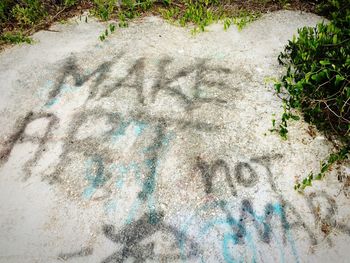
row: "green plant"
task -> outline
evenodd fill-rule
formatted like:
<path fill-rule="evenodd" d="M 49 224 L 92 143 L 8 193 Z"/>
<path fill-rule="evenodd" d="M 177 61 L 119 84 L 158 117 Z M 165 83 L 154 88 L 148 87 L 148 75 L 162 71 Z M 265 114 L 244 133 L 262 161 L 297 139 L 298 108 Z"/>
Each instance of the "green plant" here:
<path fill-rule="evenodd" d="M 137 6 L 141 6 L 140 7 L 142 11 L 146 11 L 150 9 L 153 5 L 153 1 L 151 0 L 136 0 L 136 3 L 133 5 Z"/>
<path fill-rule="evenodd" d="M 235 24 L 238 28 L 238 30 L 241 30 L 250 23 L 258 19 L 261 15 L 261 14 L 257 12 L 253 12 L 241 11 L 237 16 L 233 18 L 233 24 Z"/>
<path fill-rule="evenodd" d="M 301 111 L 305 120 L 313 124 L 330 138 L 338 137 L 341 145 L 345 145 L 339 153 L 330 155 L 327 161 L 321 165 L 321 172 L 316 175 L 312 173 L 294 188 L 301 190 L 310 185 L 312 180 L 322 178 L 334 162 L 348 158 L 350 139 L 350 9 L 344 8 L 346 1 L 342 0 L 330 0 L 322 4 L 322 8 L 329 8 L 328 10 L 322 9 L 332 21 L 327 24 L 323 22 L 314 27 L 304 27 L 298 30 L 298 37 L 293 37 L 278 58 L 279 63 L 286 67 L 286 72 L 282 79 L 274 85 L 276 93 L 283 96 L 283 112 L 279 126 L 276 129 L 276 120 L 273 119 L 273 130 L 277 131 L 286 140 L 288 131 L 287 127 L 289 119 L 300 119 L 291 112 L 297 110 Z M 287 97 L 284 93 L 285 89 L 288 93 Z"/>
<path fill-rule="evenodd" d="M 226 30 L 233 24 L 235 24 L 238 28 L 238 30 L 241 30 L 250 23 L 258 19 L 261 15 L 261 13 L 257 12 L 240 11 L 240 12 L 233 17 L 232 18 L 226 17 L 224 15 L 224 30 Z"/>
<path fill-rule="evenodd" d="M 224 21 L 224 29 L 225 31 L 231 26 L 232 22 L 233 21 L 229 18 L 225 18 Z"/>
<path fill-rule="evenodd" d="M 99 39 L 102 41 L 104 41 L 108 35 L 113 33 L 115 30 L 115 25 L 113 24 L 109 24 L 108 28 L 99 36 Z"/>
<path fill-rule="evenodd" d="M 22 0 L 19 5 L 18 3 L 13 7 L 11 12 L 14 18 L 16 19 L 19 24 L 24 25 L 32 25 L 39 21 L 42 18 L 47 15 L 47 13 L 44 8 L 42 4 L 39 0 Z"/>
<path fill-rule="evenodd" d="M 123 28 L 128 27 L 128 23 L 126 19 L 126 17 L 124 13 L 119 13 L 118 15 L 119 21 L 118 26 Z"/>
<path fill-rule="evenodd" d="M 350 145 L 347 146 L 342 148 L 342 149 L 335 153 L 330 154 L 327 160 L 323 161 L 321 164 L 321 168 L 319 173 L 315 174 L 311 172 L 309 175 L 300 182 L 297 182 L 294 187 L 294 189 L 300 192 L 302 192 L 306 187 L 311 186 L 312 186 L 312 181 L 317 180 L 321 180 L 336 162 L 339 162 L 349 158 Z"/>
<path fill-rule="evenodd" d="M 172 0 L 164 0 L 162 1 L 165 5 L 169 6 L 172 2 Z"/>
<path fill-rule="evenodd" d="M 273 128 L 269 130 L 272 132 L 276 131 L 277 132 L 278 132 L 282 139 L 287 140 L 288 128 L 287 130 L 288 124 L 288 122 L 290 119 L 295 120 L 299 120 L 300 118 L 299 116 L 295 115 L 292 113 L 289 105 L 286 99 L 283 99 L 283 113 L 281 117 L 281 120 L 278 126 L 278 129 L 276 126 L 276 120 L 274 117 L 272 120 L 272 126 Z"/>
<path fill-rule="evenodd" d="M 69 7 L 73 6 L 73 5 L 77 4 L 78 0 L 64 0 L 64 6 Z"/>
<path fill-rule="evenodd" d="M 159 9 L 159 11 L 161 15 L 164 19 L 172 21 L 176 19 L 179 15 L 180 14 L 180 10 L 179 7 L 167 7 L 169 8 L 165 8 Z"/>
<path fill-rule="evenodd" d="M 93 0 L 93 2 L 95 6 L 92 10 L 92 13 L 96 16 L 103 20 L 103 21 L 107 21 L 108 20 L 115 9 L 116 8 L 117 0 Z"/>
<path fill-rule="evenodd" d="M 310 28 L 304 27 L 298 31 L 299 37 L 290 41 L 284 52 L 279 57 L 279 62 L 287 67 L 287 72 L 280 83 L 275 84 L 276 92 L 281 93 L 281 87 L 286 88 L 290 96 L 286 101 L 288 108 L 296 108 L 302 111 L 306 120 L 316 125 L 318 128 L 327 132 L 333 132 L 341 136 L 348 137 L 350 126 L 350 106 L 349 102 L 350 94 L 350 48 L 349 29 L 341 29 L 337 27 L 332 23 L 329 24 L 319 23 L 316 28 Z"/>
<path fill-rule="evenodd" d="M 210 6 L 215 3 L 216 3 L 216 1 L 212 1 L 206 0 L 208 1 L 199 0 L 201 1 L 189 1 L 185 3 L 185 9 L 179 18 L 179 22 L 181 26 L 185 26 L 186 24 L 191 23 L 195 25 L 195 28 L 191 32 L 195 33 L 199 31 L 204 31 L 205 27 L 214 22 L 218 21 L 220 17 L 219 16 L 219 15 L 214 12 L 210 9 Z"/>
<path fill-rule="evenodd" d="M 118 23 L 120 27 L 127 27 L 130 20 L 135 18 L 150 11 L 154 14 L 160 13 L 165 19 L 179 24 L 183 26 L 190 24 L 194 26 L 192 32 L 194 33 L 205 30 L 205 27 L 212 23 L 220 20 L 224 20 L 224 30 L 228 29 L 232 24 L 236 24 L 240 30 L 250 22 L 256 19 L 261 12 L 269 11 L 269 5 L 274 5 L 277 1 L 279 8 L 282 8 L 282 2 L 293 2 L 298 0 L 289 1 L 285 0 L 281 1 L 263 0 L 235 1 L 223 0 L 161 0 L 157 1 L 153 0 L 55 0 L 46 1 L 42 0 L 0 0 L 0 34 L 4 31 L 20 29 L 28 34 L 34 31 L 49 25 L 54 21 L 59 21 L 66 18 L 67 14 L 70 16 L 77 13 L 73 11 L 89 9 L 91 14 L 104 21 L 115 19 L 119 19 Z M 106 37 L 105 31 L 100 38 Z"/>
<path fill-rule="evenodd" d="M 2 42 L 8 44 L 13 44 L 26 43 L 30 44 L 34 41 L 32 39 L 24 35 L 20 32 L 4 32 L 0 37 L 0 42 Z"/>
<path fill-rule="evenodd" d="M 139 10 L 145 11 L 152 7 L 153 3 L 151 0 L 122 0 L 120 6 L 118 14 L 118 27 L 128 27 L 128 20 L 132 19 L 140 15 Z M 108 20 L 113 13 L 116 6 L 116 0 L 94 0 L 97 5 L 97 10 L 95 10 L 95 14 L 104 20 Z M 100 40 L 103 41 L 112 33 L 115 31 L 115 25 L 110 24 L 108 28 L 99 36 Z"/>

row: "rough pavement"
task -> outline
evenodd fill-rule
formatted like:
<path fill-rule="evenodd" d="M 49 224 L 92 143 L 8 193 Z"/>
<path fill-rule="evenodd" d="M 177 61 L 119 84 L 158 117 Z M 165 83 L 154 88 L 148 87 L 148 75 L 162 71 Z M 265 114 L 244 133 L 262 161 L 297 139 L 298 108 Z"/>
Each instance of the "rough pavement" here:
<path fill-rule="evenodd" d="M 155 17 L 146 18 L 118 31 L 102 43 L 96 38 L 106 25 L 92 20 L 76 19 L 65 25 L 57 24 L 51 28 L 58 32 L 42 31 L 34 34 L 37 44 L 12 47 L 0 54 L 0 142 L 0 262 L 188 262 L 347 262 L 350 255 L 350 215 L 348 191 L 338 179 L 349 174 L 349 167 L 342 167 L 301 195 L 292 190 L 296 178 L 304 176 L 310 171 L 319 169 L 319 162 L 332 151 L 331 144 L 320 134 L 310 132 L 307 124 L 302 121 L 291 123 L 289 141 L 282 141 L 278 135 L 270 133 L 272 114 L 281 114 L 281 102 L 265 82 L 266 78 L 280 76 L 282 68 L 277 63 L 277 55 L 300 26 L 316 24 L 321 18 L 311 14 L 283 11 L 264 16 L 240 32 L 232 26 L 226 33 L 220 25 L 213 25 L 204 33 L 194 36 L 186 29 L 173 26 Z"/>

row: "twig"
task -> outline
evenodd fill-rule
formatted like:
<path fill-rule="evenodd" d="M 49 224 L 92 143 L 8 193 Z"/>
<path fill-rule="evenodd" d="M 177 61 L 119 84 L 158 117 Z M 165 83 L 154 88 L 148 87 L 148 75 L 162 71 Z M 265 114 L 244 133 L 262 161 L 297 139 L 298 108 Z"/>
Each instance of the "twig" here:
<path fill-rule="evenodd" d="M 332 110 L 324 100 L 323 102 L 326 106 L 333 114 L 339 118 L 344 120 L 345 122 L 350 123 L 350 120 L 348 120 L 345 118 L 339 115 Z"/>

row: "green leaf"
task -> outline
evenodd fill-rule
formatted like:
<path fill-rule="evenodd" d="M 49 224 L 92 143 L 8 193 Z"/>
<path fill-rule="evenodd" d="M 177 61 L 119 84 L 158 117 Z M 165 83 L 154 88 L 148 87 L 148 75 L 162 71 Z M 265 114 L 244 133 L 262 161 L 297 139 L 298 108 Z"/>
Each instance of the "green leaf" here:
<path fill-rule="evenodd" d="M 313 73 L 312 72 L 308 72 L 305 76 L 306 83 L 307 82 L 308 82 Z"/>
<path fill-rule="evenodd" d="M 300 120 L 300 117 L 296 115 L 290 115 L 290 116 L 292 119 L 298 121 L 296 120 Z"/>
<path fill-rule="evenodd" d="M 111 24 L 109 26 L 111 32 L 114 32 L 115 30 L 115 25 Z"/>
<path fill-rule="evenodd" d="M 327 60 L 321 60 L 319 63 L 324 66 L 332 64 Z"/>
<path fill-rule="evenodd" d="M 337 86 L 339 86 L 337 85 L 345 79 L 344 77 L 340 75 L 336 75 L 335 84 Z"/>
<path fill-rule="evenodd" d="M 282 84 L 281 83 L 278 83 L 274 84 L 274 87 L 277 92 L 280 93 L 281 88 Z"/>
<path fill-rule="evenodd" d="M 329 166 L 328 164 L 323 163 L 321 169 L 321 173 L 324 173 L 328 170 Z"/>
<path fill-rule="evenodd" d="M 322 178 L 322 174 L 320 173 L 319 172 L 315 178 L 317 180 L 323 179 Z"/>
<path fill-rule="evenodd" d="M 333 37 L 333 44 L 336 44 L 337 42 L 337 35 L 336 33 Z"/>

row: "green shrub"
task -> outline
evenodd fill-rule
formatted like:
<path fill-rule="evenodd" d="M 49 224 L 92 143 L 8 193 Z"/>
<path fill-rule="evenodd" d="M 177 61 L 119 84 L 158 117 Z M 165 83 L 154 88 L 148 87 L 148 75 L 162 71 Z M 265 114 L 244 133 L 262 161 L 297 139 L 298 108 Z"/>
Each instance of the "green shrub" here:
<path fill-rule="evenodd" d="M 349 79 L 350 75 L 350 43 L 349 34 L 346 33 L 347 30 L 338 28 L 332 22 L 329 24 L 320 23 L 314 28 L 310 28 L 304 27 L 298 31 L 299 36 L 290 41 L 284 52 L 279 57 L 279 62 L 287 67 L 287 73 L 282 79 L 282 83 L 276 85 L 276 89 L 279 93 L 281 85 L 286 88 L 290 95 L 287 101 L 288 107 L 300 109 L 303 112 L 305 120 L 316 125 L 319 129 L 346 137 L 349 135 L 350 123 L 350 105 L 349 103 L 350 91 Z"/>
<path fill-rule="evenodd" d="M 39 21 L 42 18 L 47 15 L 47 13 L 40 0 L 21 0 L 20 3 L 15 5 L 12 9 L 12 14 L 19 24 L 24 25 L 32 25 Z"/>
<path fill-rule="evenodd" d="M 24 35 L 20 32 L 4 32 L 0 37 L 0 43 L 12 44 L 27 43 L 29 44 L 33 42 L 32 39 Z"/>
<path fill-rule="evenodd" d="M 279 62 L 286 67 L 286 73 L 282 78 L 281 82 L 275 84 L 276 92 L 282 94 L 285 88 L 289 93 L 284 99 L 284 110 L 278 130 L 281 136 L 286 139 L 288 119 L 297 119 L 298 117 L 292 114 L 291 110 L 296 109 L 301 111 L 306 121 L 315 125 L 330 138 L 335 137 L 341 141 L 342 147 L 339 152 L 330 156 L 327 161 L 323 162 L 321 172 L 315 177 L 312 172 L 307 178 L 303 180 L 306 184 L 297 184 L 297 189 L 310 185 L 312 180 L 322 178 L 331 165 L 337 161 L 348 158 L 350 139 L 350 9 L 345 7 L 347 3 L 343 0 L 329 0 L 321 5 L 318 10 L 331 19 L 329 23 L 320 23 L 315 27 L 305 27 L 298 30 L 298 37 L 293 37 L 284 50 L 278 57 Z"/>
<path fill-rule="evenodd" d="M 189 23 L 193 23 L 197 28 L 194 30 L 199 29 L 200 31 L 204 31 L 204 28 L 215 21 L 217 21 L 219 18 L 215 13 L 208 8 L 207 7 L 210 3 L 210 1 L 206 1 L 205 3 L 200 3 L 205 1 L 200 1 L 192 3 L 192 1 L 190 1 L 186 4 L 186 8 L 184 12 L 181 16 L 179 21 L 182 26 L 184 26 Z"/>
<path fill-rule="evenodd" d="M 92 10 L 92 13 L 96 16 L 105 21 L 106 21 L 111 18 L 110 17 L 113 12 L 116 8 L 117 0 L 93 0 L 93 2 L 95 6 Z"/>

